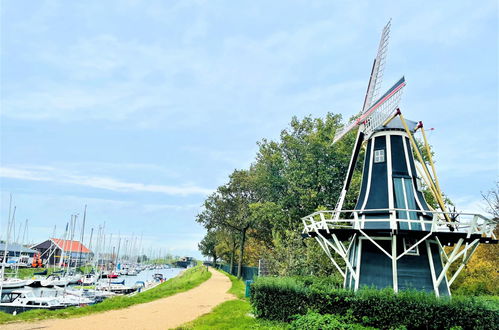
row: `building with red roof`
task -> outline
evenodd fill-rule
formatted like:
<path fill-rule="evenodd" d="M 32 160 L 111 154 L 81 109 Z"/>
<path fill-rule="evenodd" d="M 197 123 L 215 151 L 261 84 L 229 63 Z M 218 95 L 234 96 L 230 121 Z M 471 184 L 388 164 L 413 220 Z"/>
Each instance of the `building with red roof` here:
<path fill-rule="evenodd" d="M 55 238 L 52 238 L 31 247 L 33 249 L 39 251 L 44 262 L 46 264 L 56 265 L 60 263 L 62 258 L 64 264 L 69 263 L 72 265 L 80 265 L 93 256 L 92 251 L 79 241 L 73 240 L 67 240 Z"/>

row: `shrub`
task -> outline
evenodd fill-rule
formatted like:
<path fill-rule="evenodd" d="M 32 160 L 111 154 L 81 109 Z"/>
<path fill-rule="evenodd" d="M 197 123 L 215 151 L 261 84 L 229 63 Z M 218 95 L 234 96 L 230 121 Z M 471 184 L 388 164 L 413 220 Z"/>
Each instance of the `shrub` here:
<path fill-rule="evenodd" d="M 336 288 L 343 288 L 343 280 L 340 276 L 335 274 L 334 276 L 326 276 L 322 277 L 310 276 L 296 276 L 292 277 L 297 283 L 302 284 L 306 287 L 321 289 Z"/>
<path fill-rule="evenodd" d="M 338 314 L 343 315 L 349 313 L 365 326 L 374 326 L 382 328 L 390 328 L 404 326 L 410 329 L 447 329 L 457 326 L 467 329 L 493 328 L 499 324 L 499 312 L 497 305 L 487 304 L 475 298 L 470 297 L 437 298 L 432 294 L 415 291 L 403 291 L 397 294 L 390 289 L 379 290 L 367 288 L 362 289 L 357 292 L 301 281 L 294 278 L 257 278 L 252 287 L 251 302 L 253 306 L 255 316 L 274 320 L 289 321 L 297 314 L 304 315 L 309 309 L 322 314 Z"/>
<path fill-rule="evenodd" d="M 320 329 L 324 330 L 335 329 L 341 330 L 362 329 L 371 329 L 358 324 L 352 323 L 351 324 L 349 319 L 342 316 L 331 314 L 321 314 L 314 312 L 309 312 L 304 315 L 295 316 L 293 320 L 290 325 L 290 329 L 295 330 L 311 330 Z"/>

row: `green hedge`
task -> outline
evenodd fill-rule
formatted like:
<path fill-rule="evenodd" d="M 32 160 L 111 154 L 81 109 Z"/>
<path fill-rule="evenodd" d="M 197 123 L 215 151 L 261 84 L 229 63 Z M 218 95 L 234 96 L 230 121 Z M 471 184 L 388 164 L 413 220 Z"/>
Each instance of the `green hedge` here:
<path fill-rule="evenodd" d="M 255 316 L 272 320 L 289 321 L 297 314 L 306 314 L 309 310 L 324 314 L 350 315 L 362 325 L 386 328 L 404 326 L 410 329 L 448 329 L 454 326 L 460 326 L 465 329 L 491 329 L 499 325 L 499 309 L 495 306 L 487 305 L 474 298 L 470 297 L 437 298 L 433 295 L 422 292 L 406 291 L 396 294 L 391 290 L 362 289 L 355 293 L 351 291 L 324 285 L 307 284 L 292 278 L 257 278 L 251 288 L 251 302 L 253 306 Z"/>
<path fill-rule="evenodd" d="M 318 329 L 325 330 L 357 330 L 376 329 L 369 327 L 365 327 L 359 324 L 351 323 L 356 321 L 350 319 L 352 318 L 337 315 L 329 314 L 321 314 L 314 312 L 310 312 L 305 315 L 301 315 L 296 317 L 292 322 L 289 327 L 292 330 L 314 330 Z"/>

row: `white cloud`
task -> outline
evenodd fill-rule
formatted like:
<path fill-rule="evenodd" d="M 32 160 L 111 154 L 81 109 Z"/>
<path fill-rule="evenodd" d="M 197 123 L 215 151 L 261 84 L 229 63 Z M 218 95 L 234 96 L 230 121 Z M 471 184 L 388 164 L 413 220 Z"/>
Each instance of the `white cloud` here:
<path fill-rule="evenodd" d="M 148 192 L 182 196 L 191 195 L 205 195 L 210 194 L 213 190 L 193 185 L 181 185 L 177 186 L 169 185 L 147 184 L 121 181 L 115 178 L 99 176 L 87 176 L 68 173 L 61 169 L 45 168 L 24 168 L 0 167 L 0 177 L 23 180 L 34 181 L 47 181 L 59 183 L 72 184 L 120 192 Z"/>

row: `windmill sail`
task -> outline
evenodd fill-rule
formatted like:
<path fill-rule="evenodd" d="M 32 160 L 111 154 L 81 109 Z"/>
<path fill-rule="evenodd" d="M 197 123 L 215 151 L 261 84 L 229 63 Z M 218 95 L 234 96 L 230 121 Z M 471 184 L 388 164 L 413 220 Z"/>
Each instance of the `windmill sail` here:
<path fill-rule="evenodd" d="M 402 91 L 406 84 L 404 76 L 397 82 L 362 115 L 357 119 L 357 123 L 361 123 L 365 125 L 364 130 L 365 135 L 367 136 L 380 126 L 394 113 L 399 106 L 400 100 L 402 95 Z"/>
<path fill-rule="evenodd" d="M 402 94 L 402 91 L 406 84 L 404 76 L 398 81 L 357 119 L 351 122 L 335 135 L 333 142 L 334 144 L 355 127 L 359 125 L 364 124 L 363 130 L 366 137 L 370 134 L 394 113 L 397 108 L 398 108 Z"/>
<path fill-rule="evenodd" d="M 372 69 L 365 98 L 364 103 L 359 115 L 363 115 L 369 110 L 372 105 L 373 101 L 379 93 L 380 88 L 383 76 L 388 46 L 389 36 L 391 24 L 391 19 L 383 29 L 376 57 L 374 60 Z M 337 132 L 333 140 L 333 145 L 345 135 L 359 124 L 359 120 L 354 120 L 345 126 L 341 131 Z"/>
<path fill-rule="evenodd" d="M 361 112 L 363 113 L 372 105 L 372 101 L 378 96 L 383 76 L 384 69 L 385 65 L 388 46 L 390 29 L 391 25 L 391 19 L 383 29 L 378 49 L 377 55 L 374 61 L 373 66 L 363 107 Z"/>

